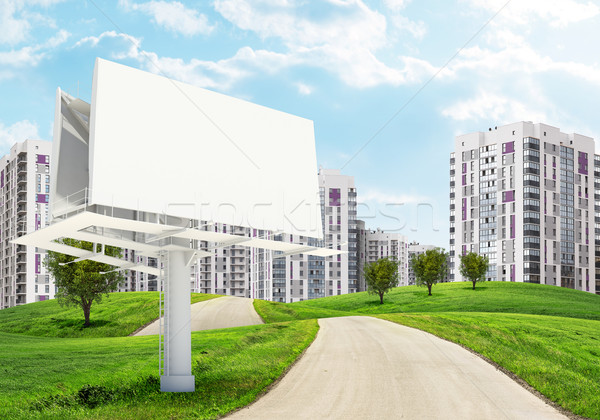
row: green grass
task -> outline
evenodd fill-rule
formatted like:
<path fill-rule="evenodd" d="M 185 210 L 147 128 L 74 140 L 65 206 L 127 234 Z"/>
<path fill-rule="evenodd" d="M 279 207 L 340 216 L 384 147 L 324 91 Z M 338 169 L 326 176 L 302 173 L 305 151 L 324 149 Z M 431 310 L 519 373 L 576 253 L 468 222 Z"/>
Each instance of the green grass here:
<path fill-rule="evenodd" d="M 0 418 L 109 418 L 114 419 L 161 418 L 214 418 L 250 403 L 289 366 L 314 339 L 319 326 L 315 320 L 253 326 L 192 333 L 193 373 L 196 378 L 196 391 L 192 393 L 160 393 L 157 372 L 157 341 L 153 336 L 80 339 L 37 337 L 14 334 L 0 333 Z M 88 384 L 93 386 L 97 399 L 80 397 Z M 96 408 L 89 408 L 95 401 L 100 403 Z"/>
<path fill-rule="evenodd" d="M 0 311 L 0 418 L 215 418 L 250 402 L 282 373 L 313 340 L 318 329 L 316 318 L 353 315 L 372 315 L 427 331 L 470 348 L 518 375 L 552 400 L 577 414 L 600 420 L 600 296 L 556 287 L 530 284 L 485 282 L 472 291 L 470 283 L 439 284 L 433 287 L 433 296 L 429 297 L 425 288 L 409 287 L 397 288 L 385 296 L 385 304 L 379 305 L 377 296 L 360 293 L 288 304 L 274 303 L 257 300 L 253 303 L 267 325 L 192 333 L 193 367 L 197 391 L 191 394 L 159 393 L 156 337 L 124 337 L 157 317 L 158 292 L 147 292 L 113 294 L 101 304 L 92 306 L 92 327 L 82 328 L 82 314 L 79 308 L 62 308 L 53 300 Z M 196 294 L 191 297 L 193 302 L 217 296 Z M 95 400 L 100 405 L 91 409 Z"/>
<path fill-rule="evenodd" d="M 396 288 L 384 296 L 384 304 L 380 305 L 378 296 L 364 292 L 311 300 L 289 304 L 278 304 L 271 306 L 254 306 L 266 322 L 278 322 L 286 320 L 333 317 L 349 313 L 356 315 L 365 315 L 386 313 L 439 312 L 472 312 L 523 313 L 600 320 L 600 296 L 589 293 L 552 286 L 522 283 L 486 282 L 477 284 L 476 290 L 472 290 L 472 283 L 468 282 L 440 283 L 433 287 L 432 296 L 427 296 L 427 288 L 412 286 Z"/>
<path fill-rule="evenodd" d="M 256 299 L 253 303 L 255 309 L 262 318 L 265 323 L 269 323 L 308 319 L 327 318 L 331 317 L 348 316 L 356 315 L 355 313 L 347 311 L 340 311 L 333 309 L 326 309 L 307 307 L 302 307 L 298 305 L 287 304 L 260 300 Z"/>
<path fill-rule="evenodd" d="M 384 314 L 377 317 L 420 329 L 465 346 L 488 358 L 521 378 L 554 402 L 576 414 L 595 419 L 600 419 L 600 321 L 536 315 L 489 313 L 423 313 L 419 314 Z"/>
<path fill-rule="evenodd" d="M 0 311 L 0 332 L 52 337 L 112 337 L 127 336 L 140 327 L 158 318 L 158 292 L 133 292 L 129 293 L 112 293 L 102 299 L 102 303 L 94 303 L 91 308 L 90 327 L 83 328 L 83 313 L 80 307 L 61 307 L 56 300 L 43 301 L 6 309 Z M 198 302 L 218 297 L 217 295 L 193 293 L 191 299 L 192 303 Z"/>

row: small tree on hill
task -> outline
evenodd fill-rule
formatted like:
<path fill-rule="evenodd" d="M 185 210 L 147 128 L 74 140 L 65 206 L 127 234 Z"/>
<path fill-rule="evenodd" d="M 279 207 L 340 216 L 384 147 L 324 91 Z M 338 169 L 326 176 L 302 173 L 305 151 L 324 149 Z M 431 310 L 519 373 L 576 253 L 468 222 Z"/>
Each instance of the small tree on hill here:
<path fill-rule="evenodd" d="M 447 262 L 448 254 L 441 248 L 436 248 L 427 251 L 421 254 L 413 255 L 410 262 L 412 270 L 415 274 L 416 282 L 418 286 L 426 285 L 428 288 L 429 296 L 432 296 L 431 291 L 432 285 L 442 280 L 447 276 L 448 270 L 448 266 Z"/>
<path fill-rule="evenodd" d="M 54 277 L 57 290 L 56 297 L 60 305 L 77 306 L 82 308 L 84 316 L 84 327 L 89 327 L 91 306 L 94 301 L 100 303 L 104 295 L 116 290 L 124 278 L 120 272 L 112 271 L 114 267 L 110 265 L 88 260 L 73 262 L 76 258 L 71 256 L 51 251 L 48 251 L 48 256 L 45 264 L 50 274 Z M 93 251 L 94 244 L 88 242 L 62 238 L 61 243 L 90 251 Z M 107 246 L 103 254 L 117 258 L 121 256 L 121 249 Z M 95 252 L 101 252 L 102 246 L 97 244 Z"/>
<path fill-rule="evenodd" d="M 382 258 L 374 262 L 366 264 L 363 270 L 368 293 L 371 294 L 378 294 L 380 299 L 380 304 L 383 304 L 383 297 L 385 293 L 389 292 L 393 287 L 397 286 L 398 280 L 398 265 L 396 261 L 386 258 Z"/>
<path fill-rule="evenodd" d="M 473 286 L 473 290 L 475 290 L 476 281 L 484 281 L 489 264 L 487 256 L 479 255 L 473 252 L 469 252 L 463 255 L 460 255 L 460 263 L 459 270 L 462 275 L 472 281 Z"/>

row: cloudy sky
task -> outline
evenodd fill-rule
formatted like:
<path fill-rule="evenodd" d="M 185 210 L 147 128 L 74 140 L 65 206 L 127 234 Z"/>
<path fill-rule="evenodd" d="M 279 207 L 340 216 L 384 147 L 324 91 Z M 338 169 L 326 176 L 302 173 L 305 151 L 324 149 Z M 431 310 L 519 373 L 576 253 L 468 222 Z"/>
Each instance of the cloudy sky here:
<path fill-rule="evenodd" d="M 114 0 L 1 0 L 0 5 L 0 153 L 6 153 L 14 142 L 30 138 L 51 139 L 55 90 L 57 86 L 89 102 L 94 58 L 105 58 L 314 120 L 318 163 L 354 176 L 359 196 L 359 215 L 370 228 L 380 227 L 405 234 L 411 239 L 448 248 L 448 161 L 455 135 L 522 120 L 545 123 L 600 139 L 600 2 L 584 0 L 470 0 L 441 1 L 379 0 L 254 0 L 174 1 Z"/>

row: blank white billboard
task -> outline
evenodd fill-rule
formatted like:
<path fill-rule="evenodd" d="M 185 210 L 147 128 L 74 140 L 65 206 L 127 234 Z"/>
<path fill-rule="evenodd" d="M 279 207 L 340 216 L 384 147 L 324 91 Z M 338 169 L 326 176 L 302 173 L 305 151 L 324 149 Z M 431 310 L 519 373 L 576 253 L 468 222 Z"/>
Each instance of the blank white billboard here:
<path fill-rule="evenodd" d="M 305 119 L 101 59 L 97 59 L 94 73 L 89 132 L 89 186 L 91 190 L 90 203 L 171 215 L 322 238 L 321 218 L 313 122 Z"/>

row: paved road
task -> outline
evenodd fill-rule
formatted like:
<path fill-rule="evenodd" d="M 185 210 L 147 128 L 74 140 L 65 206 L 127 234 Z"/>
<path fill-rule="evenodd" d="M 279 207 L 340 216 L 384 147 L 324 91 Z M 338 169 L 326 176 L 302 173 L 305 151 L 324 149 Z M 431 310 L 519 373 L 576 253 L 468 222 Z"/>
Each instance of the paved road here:
<path fill-rule="evenodd" d="M 191 327 L 192 331 L 206 330 L 242 326 L 262 324 L 263 322 L 259 315 L 255 311 L 252 303 L 252 299 L 226 296 L 196 303 L 191 305 Z M 159 326 L 158 320 L 134 335 L 157 335 Z"/>
<path fill-rule="evenodd" d="M 345 317 L 319 320 L 321 328 L 316 339 L 299 361 L 274 388 L 254 404 L 231 415 L 228 419 L 407 419 L 527 419 L 567 419 L 565 417 L 478 357 L 458 346 L 421 331 L 369 317 Z"/>

